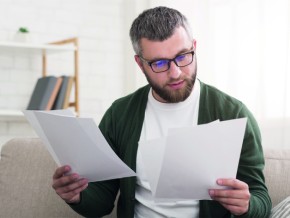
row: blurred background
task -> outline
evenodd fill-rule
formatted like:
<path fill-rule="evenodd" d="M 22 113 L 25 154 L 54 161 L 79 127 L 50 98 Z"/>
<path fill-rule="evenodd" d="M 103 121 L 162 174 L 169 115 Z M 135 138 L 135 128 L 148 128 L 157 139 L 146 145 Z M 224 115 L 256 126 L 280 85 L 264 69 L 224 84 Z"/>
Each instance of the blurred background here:
<path fill-rule="evenodd" d="M 29 38 L 26 42 L 37 44 L 48 43 L 78 36 L 79 42 L 79 104 L 80 114 L 84 116 L 93 116 L 98 123 L 105 111 L 115 99 L 128 94 L 147 82 L 134 61 L 134 54 L 129 38 L 129 32 L 130 26 L 135 17 L 145 9 L 156 6 L 168 6 L 178 9 L 187 16 L 192 25 L 194 36 L 197 42 L 198 78 L 204 82 L 214 86 L 243 101 L 255 116 L 260 126 L 263 138 L 263 146 L 271 147 L 290 147 L 290 0 L 181 0 L 177 1 L 169 0 L 58 0 L 0 0 L 0 43 L 14 41 L 17 30 L 21 27 L 29 28 Z M 21 50 L 7 50 L 0 46 L 0 110 L 22 110 L 26 108 L 37 79 L 41 77 L 42 63 L 41 55 Z M 3 112 L 0 116 L 0 143 L 14 136 L 34 136 L 35 134 L 24 119 L 10 118 Z M 47 74 L 56 76 L 73 74 L 73 55 L 67 51 L 48 55 Z"/>

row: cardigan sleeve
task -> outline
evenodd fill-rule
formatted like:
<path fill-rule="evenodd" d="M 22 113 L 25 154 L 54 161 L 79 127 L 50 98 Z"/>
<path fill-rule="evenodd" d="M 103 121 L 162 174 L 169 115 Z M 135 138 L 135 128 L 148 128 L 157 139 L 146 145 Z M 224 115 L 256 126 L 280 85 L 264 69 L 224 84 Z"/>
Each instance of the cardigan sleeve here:
<path fill-rule="evenodd" d="M 263 148 L 262 150 L 260 130 L 257 123 L 250 111 L 244 106 L 241 111 L 239 115 L 241 117 L 246 117 L 248 118 L 246 130 L 238 168 L 237 179 L 244 181 L 248 184 L 251 195 L 249 208 L 249 212 L 240 217 L 250 217 L 263 218 L 268 217 L 270 212 L 272 203 L 268 193 L 263 172 L 265 162 L 264 161 Z"/>

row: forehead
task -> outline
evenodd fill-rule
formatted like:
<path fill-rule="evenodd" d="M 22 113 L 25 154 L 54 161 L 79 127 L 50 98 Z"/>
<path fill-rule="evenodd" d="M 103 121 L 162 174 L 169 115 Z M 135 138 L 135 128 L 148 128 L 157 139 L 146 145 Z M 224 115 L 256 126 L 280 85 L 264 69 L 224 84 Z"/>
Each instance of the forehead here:
<path fill-rule="evenodd" d="M 149 40 L 146 38 L 142 38 L 140 42 L 142 50 L 142 56 L 146 59 L 170 58 L 174 57 L 178 54 L 182 52 L 188 51 L 192 46 L 193 44 L 193 40 L 189 38 L 188 34 L 187 33 L 183 27 L 180 27 L 176 29 L 171 37 L 163 41 L 153 41 Z"/>

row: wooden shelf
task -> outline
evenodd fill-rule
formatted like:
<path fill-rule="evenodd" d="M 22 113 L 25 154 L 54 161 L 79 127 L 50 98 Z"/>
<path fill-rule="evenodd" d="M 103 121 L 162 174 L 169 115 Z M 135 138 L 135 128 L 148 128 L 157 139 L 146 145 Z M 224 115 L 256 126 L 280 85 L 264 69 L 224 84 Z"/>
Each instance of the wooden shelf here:
<path fill-rule="evenodd" d="M 69 51 L 73 51 L 77 50 L 76 46 L 72 45 L 73 44 L 68 45 L 64 45 L 48 44 L 30 43 L 18 42 L 14 42 L 0 41 L 0 50 L 3 51 L 3 49 L 19 51 L 19 49 L 28 50 L 42 51 L 44 50 L 48 52 L 52 52 Z"/>
<path fill-rule="evenodd" d="M 6 122 L 15 121 L 26 121 L 26 120 L 22 112 L 23 111 L 17 110 L 12 110 L 4 109 L 0 109 L 0 121 L 5 121 L 3 122 L 8 121 Z"/>
<path fill-rule="evenodd" d="M 65 51 L 69 52 L 73 52 L 74 57 L 73 62 L 74 70 L 73 74 L 74 82 L 74 100 L 68 104 L 69 106 L 74 107 L 77 114 L 79 113 L 79 101 L 78 97 L 79 91 L 78 92 L 79 86 L 79 81 L 78 77 L 79 67 L 78 38 L 70 38 L 64 40 L 56 41 L 51 43 L 45 44 L 25 42 L 1 41 L 0 42 L 0 53 L 9 54 L 10 51 L 15 52 L 15 55 L 22 54 L 26 55 L 34 52 L 42 56 L 42 69 L 41 76 L 45 77 L 48 73 L 47 72 L 47 56 L 52 53 L 62 52 Z M 16 119 L 20 120 L 23 116 L 21 111 L 3 110 L 0 109 L 0 121 L 5 119 L 10 120 Z"/>

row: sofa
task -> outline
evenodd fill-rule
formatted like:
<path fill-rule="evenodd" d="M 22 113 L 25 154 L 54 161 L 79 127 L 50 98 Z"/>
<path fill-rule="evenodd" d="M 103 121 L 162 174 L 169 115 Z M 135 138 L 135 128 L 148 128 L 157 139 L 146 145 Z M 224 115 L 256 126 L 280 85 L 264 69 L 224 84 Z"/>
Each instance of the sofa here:
<path fill-rule="evenodd" d="M 0 217 L 10 218 L 25 217 L 50 217 L 82 217 L 76 213 L 65 203 L 60 199 L 51 187 L 53 172 L 57 166 L 39 138 L 15 138 L 5 143 L 2 148 L 0 163 Z M 290 149 L 275 149 L 265 148 L 264 151 L 266 165 L 264 170 L 266 181 L 272 201 L 273 207 L 290 195 Z M 114 213 L 106 217 L 115 217 L 115 210 Z"/>

